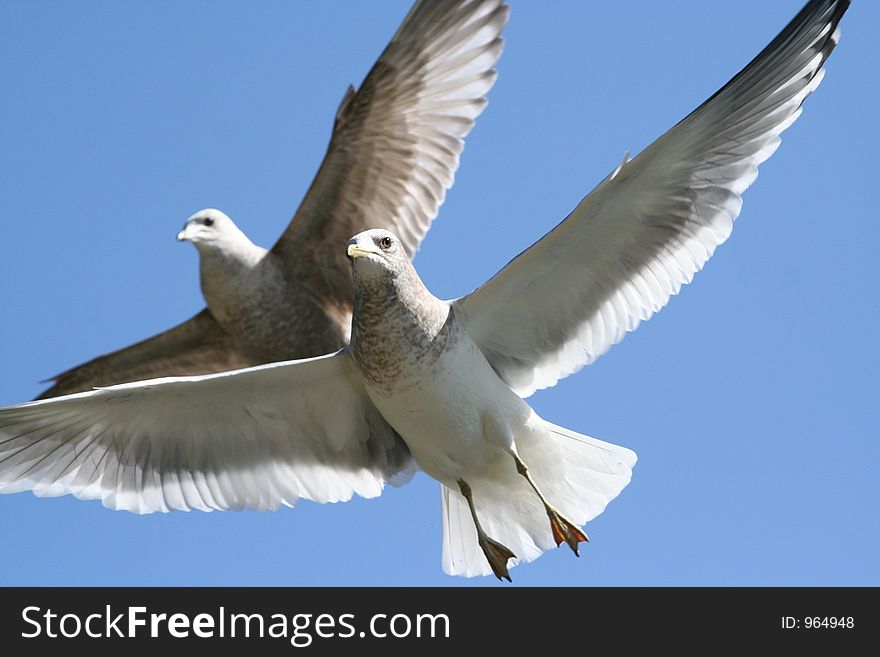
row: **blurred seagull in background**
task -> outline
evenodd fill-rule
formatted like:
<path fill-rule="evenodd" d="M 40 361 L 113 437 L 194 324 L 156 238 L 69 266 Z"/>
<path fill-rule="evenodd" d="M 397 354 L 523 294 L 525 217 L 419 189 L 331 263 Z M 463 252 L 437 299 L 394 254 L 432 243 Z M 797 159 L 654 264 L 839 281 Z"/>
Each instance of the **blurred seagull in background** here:
<path fill-rule="evenodd" d="M 148 378 L 212 373 L 270 362 L 321 355 L 337 350 L 348 343 L 353 293 L 349 265 L 340 247 L 352 234 L 375 226 L 391 229 L 403 239 L 409 257 L 413 257 L 454 180 L 464 139 L 487 104 L 485 97 L 497 78 L 493 68 L 503 49 L 501 33 L 510 12 L 501 0 L 418 0 L 357 91 L 350 86 L 338 109 L 328 150 L 304 200 L 280 239 L 268 250 L 252 243 L 227 215 L 216 209 L 205 209 L 191 216 L 177 238 L 194 244 L 199 251 L 201 288 L 208 307 L 187 321 L 156 336 L 77 366 L 53 378 L 54 384 L 39 396 L 45 398 Z"/>
<path fill-rule="evenodd" d="M 849 0 L 812 0 L 764 51 L 712 97 L 636 157 L 621 164 L 556 227 L 472 293 L 452 301 L 439 300 L 427 290 L 410 262 L 411 237 L 379 228 L 362 232 L 336 249 L 350 258 L 354 287 L 351 345 L 334 354 L 213 375 L 145 381 L 0 409 L 0 492 L 32 490 L 39 495 L 71 494 L 137 513 L 183 509 L 274 509 L 304 498 L 325 503 L 379 495 L 385 483 L 403 484 L 417 467 L 441 483 L 444 570 L 452 575 L 509 577 L 509 568 L 564 542 L 576 553 L 587 536 L 579 527 L 603 511 L 628 483 L 637 457 L 629 450 L 559 427 L 539 417 L 523 399 L 589 364 L 668 302 L 728 237 L 741 208 L 741 196 L 821 80 L 825 61 L 839 40 L 838 26 Z"/>

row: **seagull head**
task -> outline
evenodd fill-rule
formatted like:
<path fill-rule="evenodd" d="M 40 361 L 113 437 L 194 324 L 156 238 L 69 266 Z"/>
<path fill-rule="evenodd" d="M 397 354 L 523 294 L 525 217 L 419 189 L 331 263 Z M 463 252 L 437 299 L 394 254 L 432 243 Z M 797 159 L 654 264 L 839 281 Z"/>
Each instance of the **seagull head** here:
<path fill-rule="evenodd" d="M 191 241 L 197 248 L 216 246 L 221 242 L 240 232 L 235 224 L 226 214 L 219 210 L 210 208 L 198 211 L 187 219 L 183 228 L 177 235 L 177 241 Z"/>
<path fill-rule="evenodd" d="M 352 269 L 355 277 L 362 276 L 373 278 L 380 276 L 394 276 L 405 270 L 409 263 L 409 258 L 400 240 L 392 233 L 383 229 L 372 229 L 357 234 L 347 242 L 346 253 L 352 264 Z"/>

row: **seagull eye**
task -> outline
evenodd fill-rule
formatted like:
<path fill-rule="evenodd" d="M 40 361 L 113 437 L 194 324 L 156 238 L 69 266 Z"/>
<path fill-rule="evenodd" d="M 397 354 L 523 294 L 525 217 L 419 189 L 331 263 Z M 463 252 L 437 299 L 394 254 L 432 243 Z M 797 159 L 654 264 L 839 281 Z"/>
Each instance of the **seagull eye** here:
<path fill-rule="evenodd" d="M 214 219 L 210 217 L 206 217 L 204 221 L 204 225 L 207 226 L 212 226 L 214 223 Z"/>
<path fill-rule="evenodd" d="M 387 250 L 391 248 L 393 242 L 392 237 L 386 236 L 380 239 L 379 244 L 382 249 Z"/>

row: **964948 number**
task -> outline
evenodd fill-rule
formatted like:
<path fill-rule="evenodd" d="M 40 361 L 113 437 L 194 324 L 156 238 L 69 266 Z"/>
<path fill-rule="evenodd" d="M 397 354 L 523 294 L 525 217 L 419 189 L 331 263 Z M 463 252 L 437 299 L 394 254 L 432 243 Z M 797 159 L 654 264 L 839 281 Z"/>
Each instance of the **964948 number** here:
<path fill-rule="evenodd" d="M 850 616 L 809 616 L 803 617 L 783 616 L 781 620 L 781 625 L 783 629 L 851 629 L 855 627 L 854 617 Z"/>

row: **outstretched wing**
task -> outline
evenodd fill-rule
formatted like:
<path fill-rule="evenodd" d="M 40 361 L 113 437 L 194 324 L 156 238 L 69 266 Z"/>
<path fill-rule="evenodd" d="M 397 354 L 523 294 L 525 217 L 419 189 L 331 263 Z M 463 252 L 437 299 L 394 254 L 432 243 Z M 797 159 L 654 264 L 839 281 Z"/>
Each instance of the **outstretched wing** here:
<path fill-rule="evenodd" d="M 203 374 L 246 367 L 259 363 L 236 349 L 233 339 L 215 320 L 208 310 L 204 309 L 189 320 L 164 332 L 135 344 L 101 356 L 53 377 L 54 384 L 40 395 L 38 400 L 90 390 L 95 387 L 154 378 L 158 376 L 178 376 Z"/>
<path fill-rule="evenodd" d="M 824 73 L 823 65 L 838 41 L 837 25 L 850 0 L 811 0 L 774 41 L 724 87 L 634 159 L 623 164 L 589 194 L 563 222 L 512 261 L 480 289 L 454 302 L 454 311 L 503 379 L 524 397 L 589 364 L 663 306 L 699 270 L 729 234 L 742 206 L 741 194 L 757 177 L 757 167 L 779 146 L 780 134 L 798 118 L 804 99 L 819 85 Z"/>
<path fill-rule="evenodd" d="M 105 506 L 141 513 L 179 509 L 272 509 L 296 503 L 300 497 L 319 502 L 345 501 L 355 494 L 370 498 L 379 495 L 385 482 L 403 483 L 414 470 L 407 447 L 369 401 L 349 353 L 342 351 L 337 354 L 199 377 L 167 378 L 120 385 L 53 399 L 0 408 L 0 493 L 30 490 L 41 496 L 72 494 L 83 499 L 101 499 Z"/>
<path fill-rule="evenodd" d="M 327 154 L 293 221 L 273 248 L 292 271 L 312 281 L 319 272 L 325 281 L 316 291 L 333 297 L 346 308 L 352 304 L 353 290 L 344 244 L 351 236 L 370 228 L 387 228 L 399 236 L 412 258 L 454 179 L 464 139 L 486 104 L 485 96 L 497 78 L 493 66 L 502 52 L 501 30 L 507 22 L 508 8 L 499 0 L 418 0 L 357 91 L 350 89 L 339 108 Z"/>

